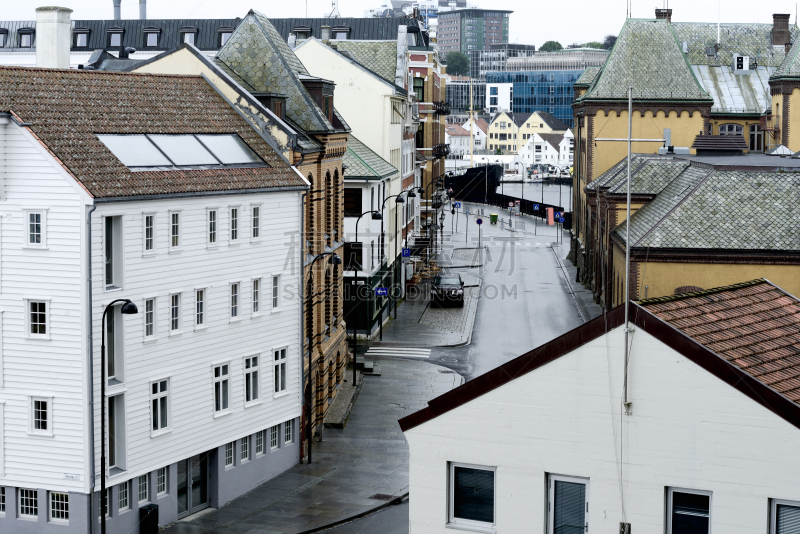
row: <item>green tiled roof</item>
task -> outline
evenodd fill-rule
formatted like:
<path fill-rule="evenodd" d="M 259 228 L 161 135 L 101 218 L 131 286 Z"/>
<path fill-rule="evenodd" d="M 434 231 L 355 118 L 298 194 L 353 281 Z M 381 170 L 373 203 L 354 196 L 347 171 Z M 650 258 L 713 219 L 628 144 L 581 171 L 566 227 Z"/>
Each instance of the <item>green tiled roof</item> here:
<path fill-rule="evenodd" d="M 689 166 L 689 162 L 685 160 L 675 160 L 665 156 L 656 156 L 656 158 L 641 158 L 641 165 L 632 172 L 631 179 L 631 194 L 646 195 L 656 195 L 660 192 Z M 627 169 L 623 167 L 624 172 L 620 173 L 613 182 L 608 185 L 607 194 L 625 194 L 627 190 Z"/>
<path fill-rule="evenodd" d="M 346 166 L 345 177 L 349 179 L 378 179 L 390 177 L 398 172 L 398 170 L 370 149 L 351 134 L 348 140 L 347 150 L 343 157 L 343 164 Z"/>
<path fill-rule="evenodd" d="M 300 76 L 308 74 L 305 68 L 288 45 L 280 36 L 264 15 L 251 10 L 217 54 L 215 60 L 220 67 L 227 67 L 226 72 L 233 72 L 251 91 L 287 94 L 286 114 L 294 123 L 309 132 L 329 131 L 334 129 L 312 98 L 300 80 Z"/>
<path fill-rule="evenodd" d="M 628 87 L 633 87 L 635 99 L 702 100 L 712 100 L 698 82 L 684 56 L 670 24 L 665 20 L 646 20 L 628 19 L 624 25 L 616 43 L 597 78 L 582 99 L 626 99 Z"/>
<path fill-rule="evenodd" d="M 393 84 L 396 82 L 397 54 L 397 45 L 396 41 L 361 41 L 339 40 L 330 43 L 338 50 L 344 52 L 349 52 L 356 61 L 374 72 L 387 81 Z"/>
<path fill-rule="evenodd" d="M 595 79 L 597 75 L 600 71 L 602 67 L 593 66 L 589 66 L 579 77 L 573 85 L 585 86 L 589 86 Z"/>
<path fill-rule="evenodd" d="M 800 43 L 792 47 L 782 63 L 772 76 L 771 78 L 785 78 L 800 77 Z"/>
<path fill-rule="evenodd" d="M 720 24 L 720 45 L 715 57 L 706 54 L 706 50 L 717 42 L 717 23 L 691 23 L 673 22 L 672 27 L 680 44 L 686 41 L 688 50 L 687 59 L 691 65 L 716 65 L 731 66 L 733 62 L 733 53 L 756 58 L 759 66 L 770 67 L 779 67 L 785 56 L 785 47 L 772 45 L 772 24 L 742 23 Z M 798 32 L 796 27 L 790 27 L 793 42 L 797 36 Z"/>

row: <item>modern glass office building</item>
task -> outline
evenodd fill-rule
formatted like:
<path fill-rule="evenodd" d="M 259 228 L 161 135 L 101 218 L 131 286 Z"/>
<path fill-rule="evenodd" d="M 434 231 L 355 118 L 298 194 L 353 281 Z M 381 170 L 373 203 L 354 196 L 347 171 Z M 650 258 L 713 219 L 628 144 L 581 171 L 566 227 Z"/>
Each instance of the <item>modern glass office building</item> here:
<path fill-rule="evenodd" d="M 537 111 L 548 112 L 573 128 L 573 114 L 571 106 L 574 99 L 573 85 L 584 70 L 548 70 L 546 71 L 509 72 L 486 72 L 486 92 L 490 92 L 493 84 L 513 84 L 512 111 L 516 113 L 531 113 Z"/>

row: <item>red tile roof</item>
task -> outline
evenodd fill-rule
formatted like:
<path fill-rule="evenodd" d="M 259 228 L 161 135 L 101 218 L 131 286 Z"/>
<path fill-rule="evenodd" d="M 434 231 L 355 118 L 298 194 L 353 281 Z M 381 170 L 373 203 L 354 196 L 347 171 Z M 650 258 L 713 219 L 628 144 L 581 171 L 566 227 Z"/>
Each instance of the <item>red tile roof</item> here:
<path fill-rule="evenodd" d="M 162 194 L 224 191 L 281 187 L 300 187 L 305 184 L 294 171 L 213 88 L 200 77 L 132 74 L 94 71 L 0 67 L 0 112 L 12 112 L 22 121 L 30 124 L 29 129 L 65 166 L 94 197 L 119 197 Z M 164 134 L 219 133 L 237 133 L 270 167 L 166 171 L 130 172 L 97 137 L 98 133 L 160 133 Z"/>
<path fill-rule="evenodd" d="M 779 392 L 794 402 L 800 403 L 800 300 L 765 280 L 760 279 L 740 284 L 693 293 L 642 301 L 638 304 L 645 309 L 755 378 Z"/>
<path fill-rule="evenodd" d="M 446 133 L 451 136 L 470 136 L 470 132 L 459 125 L 455 124 L 447 124 L 446 127 Z"/>

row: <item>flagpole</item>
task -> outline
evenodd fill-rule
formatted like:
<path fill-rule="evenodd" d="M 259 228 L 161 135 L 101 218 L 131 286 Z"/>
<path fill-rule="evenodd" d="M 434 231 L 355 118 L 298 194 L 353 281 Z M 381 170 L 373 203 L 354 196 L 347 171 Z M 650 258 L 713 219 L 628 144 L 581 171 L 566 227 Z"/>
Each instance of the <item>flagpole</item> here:
<path fill-rule="evenodd" d="M 624 372 L 623 401 L 626 413 L 630 413 L 630 404 L 628 401 L 628 372 L 629 350 L 629 304 L 630 290 L 629 286 L 630 278 L 630 254 L 631 200 L 631 170 L 632 148 L 632 87 L 629 87 L 628 94 L 628 135 L 627 146 L 628 150 L 627 155 L 627 195 L 626 218 L 626 238 L 625 261 L 625 280 L 624 319 L 625 323 L 624 332 Z"/>

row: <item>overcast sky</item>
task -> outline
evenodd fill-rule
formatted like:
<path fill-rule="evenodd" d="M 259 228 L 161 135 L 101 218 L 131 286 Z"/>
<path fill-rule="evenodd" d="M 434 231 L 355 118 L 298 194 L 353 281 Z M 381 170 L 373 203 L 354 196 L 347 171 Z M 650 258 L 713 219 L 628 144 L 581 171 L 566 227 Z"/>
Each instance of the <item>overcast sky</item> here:
<path fill-rule="evenodd" d="M 626 11 L 626 0 L 563 0 L 554 2 L 541 0 L 474 0 L 479 7 L 512 10 L 510 25 L 510 42 L 540 46 L 546 40 L 557 40 L 565 46 L 574 42 L 600 41 L 607 34 L 617 34 L 624 22 Z M 306 16 L 306 4 L 308 16 L 319 17 L 331 11 L 331 0 L 148 0 L 148 18 L 228 18 L 243 17 L 251 7 L 271 17 L 281 18 Z M 756 1 L 748 0 L 673 0 L 669 2 L 674 21 L 716 22 L 718 18 L 718 1 L 722 3 L 721 22 L 771 22 L 773 13 L 792 13 L 791 22 L 795 23 L 796 2 L 785 0 Z M 40 5 L 59 5 L 73 9 L 73 19 L 109 19 L 113 17 L 113 1 L 108 0 L 41 0 Z M 0 16 L 5 20 L 34 20 L 36 2 L 0 0 L 3 5 Z M 364 10 L 380 6 L 380 0 L 340 0 L 340 12 L 342 16 L 362 17 Z M 655 0 L 632 0 L 632 16 L 638 18 L 653 18 L 655 7 L 662 7 L 662 2 Z M 138 18 L 138 0 L 122 0 L 122 18 Z"/>

